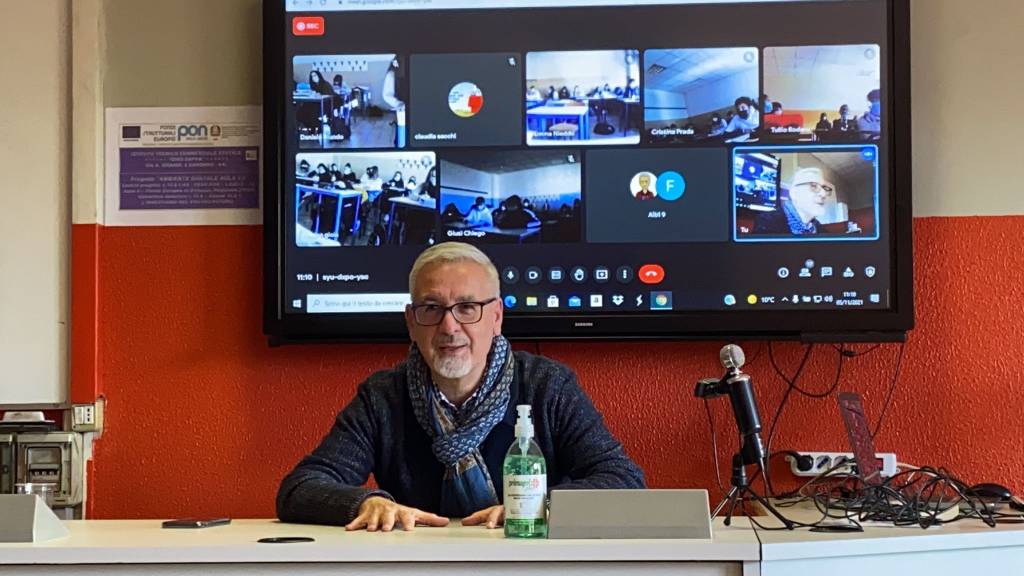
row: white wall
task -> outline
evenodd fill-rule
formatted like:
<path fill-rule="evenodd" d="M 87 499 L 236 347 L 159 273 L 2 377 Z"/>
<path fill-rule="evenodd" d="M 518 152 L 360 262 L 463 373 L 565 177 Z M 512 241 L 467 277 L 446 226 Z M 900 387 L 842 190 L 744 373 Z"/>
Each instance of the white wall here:
<path fill-rule="evenodd" d="M 645 110 L 645 122 L 658 122 L 677 121 L 683 118 L 692 118 L 715 111 L 733 107 L 735 99 L 741 96 L 757 99 L 759 71 L 755 68 L 748 71 L 731 75 L 686 91 L 672 91 L 656 89 L 644 89 L 645 107 L 652 108 L 665 108 L 660 110 Z"/>
<path fill-rule="evenodd" d="M 492 174 L 484 172 L 451 162 L 443 162 L 441 169 L 441 182 L 443 187 L 452 187 L 469 190 L 479 193 L 493 194 L 495 186 L 495 180 Z"/>
<path fill-rule="evenodd" d="M 496 190 L 499 197 L 505 199 L 512 195 L 518 195 L 523 198 L 530 198 L 535 205 L 542 203 L 545 198 L 552 202 L 561 194 L 581 193 L 581 169 L 579 163 L 544 167 L 501 174 L 497 179 L 497 185 Z"/>
<path fill-rule="evenodd" d="M 0 15 L 0 74 L 5 83 L 0 95 L 0 300 L 0 404 L 59 404 L 67 400 L 68 264 L 70 192 L 70 4 L 68 0 L 36 0 L 29 2 L 3 0 Z"/>
<path fill-rule="evenodd" d="M 557 90 L 564 85 L 571 91 L 578 84 L 585 94 L 597 86 L 609 84 L 612 88 L 625 85 L 627 73 L 624 51 L 595 51 L 589 52 L 539 53 L 527 54 L 527 87 L 534 85 L 543 92 L 553 84 Z"/>
<path fill-rule="evenodd" d="M 735 99 L 741 96 L 745 96 L 756 99 L 758 95 L 758 70 L 755 68 L 748 71 L 728 76 L 714 82 L 703 85 L 686 93 L 686 99 L 690 116 L 697 116 L 726 108 L 730 108 L 734 106 Z"/>
<path fill-rule="evenodd" d="M 645 117 L 645 122 L 665 122 L 690 116 L 685 95 L 681 92 L 676 92 L 654 89 L 645 89 L 644 93 Z"/>
<path fill-rule="evenodd" d="M 1024 28 L 1024 3 L 1017 0 L 912 0 L 912 65 L 914 173 L 914 210 L 916 216 L 1024 214 L 1024 187 L 1020 175 L 1020 154 L 1024 132 L 1024 64 L 1021 57 L 1021 32 Z"/>

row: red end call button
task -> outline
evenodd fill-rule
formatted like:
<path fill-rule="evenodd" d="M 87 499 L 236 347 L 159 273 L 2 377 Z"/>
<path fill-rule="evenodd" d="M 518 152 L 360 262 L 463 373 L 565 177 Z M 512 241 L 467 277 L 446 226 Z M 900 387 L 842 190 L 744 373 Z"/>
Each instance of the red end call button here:
<path fill-rule="evenodd" d="M 658 284 L 663 281 L 665 274 L 663 267 L 655 264 L 649 264 L 641 267 L 638 272 L 638 277 L 640 281 L 646 284 Z"/>
<path fill-rule="evenodd" d="M 293 35 L 300 36 L 319 36 L 323 35 L 325 30 L 324 25 L 324 18 L 319 16 L 310 17 L 310 16 L 293 17 L 293 28 L 292 26 Z"/>

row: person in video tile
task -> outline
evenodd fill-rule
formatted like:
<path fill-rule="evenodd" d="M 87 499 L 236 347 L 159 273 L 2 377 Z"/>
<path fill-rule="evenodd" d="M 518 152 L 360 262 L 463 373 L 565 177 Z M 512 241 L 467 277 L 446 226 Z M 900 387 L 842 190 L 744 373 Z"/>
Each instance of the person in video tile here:
<path fill-rule="evenodd" d="M 391 190 L 400 193 L 404 193 L 405 187 L 405 182 L 401 171 L 396 171 L 390 180 L 384 184 L 385 191 Z"/>
<path fill-rule="evenodd" d="M 857 127 L 865 140 L 875 140 L 879 139 L 881 130 L 881 94 L 879 89 L 873 89 L 867 95 L 867 99 L 869 106 L 868 110 L 861 117 L 857 119 Z"/>
<path fill-rule="evenodd" d="M 857 133 L 856 119 L 851 116 L 849 107 L 846 103 L 839 108 L 839 117 L 835 119 L 832 123 L 828 138 L 821 138 L 825 140 L 831 139 L 838 140 L 852 139 L 846 136 L 855 137 Z"/>
<path fill-rule="evenodd" d="M 820 223 L 818 219 L 824 216 L 828 199 L 836 192 L 833 184 L 826 181 L 821 170 L 817 168 L 805 168 L 796 172 L 790 186 L 788 199 L 783 198 L 781 202 L 781 210 L 760 214 L 755 221 L 754 234 L 790 234 L 801 236 L 818 234 Z"/>
<path fill-rule="evenodd" d="M 336 181 L 335 177 L 329 170 L 326 164 L 321 163 L 317 165 L 316 174 L 317 183 L 321 185 L 329 185 Z"/>
<path fill-rule="evenodd" d="M 527 228 L 540 226 L 540 220 L 534 212 L 524 205 L 523 199 L 517 195 L 512 195 L 504 201 L 498 211 L 493 214 L 494 225 L 499 228 L 511 229 L 514 228 Z"/>
<path fill-rule="evenodd" d="M 716 138 L 726 134 L 727 125 L 726 121 L 717 113 L 713 113 L 708 129 L 708 138 Z"/>
<path fill-rule="evenodd" d="M 325 80 L 319 70 L 311 70 L 308 77 L 310 89 L 319 94 L 326 96 L 334 96 L 335 94 L 332 85 Z"/>
<path fill-rule="evenodd" d="M 493 226 L 494 223 L 491 210 L 487 207 L 483 197 L 477 197 L 470 211 L 465 217 L 465 221 L 468 225 L 476 227 L 485 226 Z"/>
<path fill-rule="evenodd" d="M 361 183 L 360 179 L 354 172 L 350 163 L 346 163 L 338 178 L 340 181 L 345 182 L 348 188 L 353 188 L 355 184 Z"/>
<path fill-rule="evenodd" d="M 638 180 L 640 188 L 634 195 L 637 200 L 653 200 L 658 194 L 650 189 L 651 183 L 651 175 L 646 173 L 639 175 Z"/>
<path fill-rule="evenodd" d="M 725 135 L 728 141 L 737 142 L 748 140 L 752 132 L 758 129 L 759 125 L 759 113 L 750 97 L 741 96 L 734 101 L 735 115 L 727 126 Z"/>

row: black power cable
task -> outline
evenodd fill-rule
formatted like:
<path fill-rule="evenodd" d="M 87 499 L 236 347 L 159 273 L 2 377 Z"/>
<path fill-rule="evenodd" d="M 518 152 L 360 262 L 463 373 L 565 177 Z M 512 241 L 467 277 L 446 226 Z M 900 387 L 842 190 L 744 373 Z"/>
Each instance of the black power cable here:
<path fill-rule="evenodd" d="M 727 492 L 721 479 L 720 465 L 718 452 L 717 433 L 709 402 L 707 398 L 703 398 L 704 407 L 707 417 L 709 428 L 711 435 L 712 453 L 712 457 L 715 475 L 715 479 L 719 489 L 724 496 Z"/>
<path fill-rule="evenodd" d="M 798 367 L 792 378 L 788 377 L 779 367 L 775 359 L 773 343 L 769 341 L 768 352 L 770 362 L 777 375 L 787 383 L 787 388 L 772 419 L 766 444 L 766 453 L 770 454 L 773 440 L 781 414 L 790 396 L 795 388 L 795 383 L 803 371 L 814 348 L 813 344 L 806 345 L 805 351 Z M 763 473 L 765 486 L 768 497 L 772 497 L 775 493 L 771 483 L 768 459 L 766 459 L 765 466 Z"/>
<path fill-rule="evenodd" d="M 905 349 L 906 341 L 901 344 L 891 382 L 880 412 L 874 429 L 871 435 L 872 441 L 876 437 L 880 430 L 885 416 L 891 402 L 899 376 Z"/>

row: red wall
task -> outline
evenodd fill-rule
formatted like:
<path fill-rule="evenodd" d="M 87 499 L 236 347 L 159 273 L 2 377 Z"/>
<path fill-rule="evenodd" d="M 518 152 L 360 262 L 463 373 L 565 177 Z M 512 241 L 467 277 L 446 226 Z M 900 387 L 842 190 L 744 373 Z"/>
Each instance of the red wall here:
<path fill-rule="evenodd" d="M 317 443 L 364 376 L 403 358 L 405 345 L 344 345 L 268 348 L 261 333 L 261 228 L 253 227 L 104 228 L 80 224 L 74 234 L 74 289 L 91 283 L 97 292 L 73 303 L 75 318 L 92 316 L 80 306 L 96 305 L 96 332 L 74 336 L 73 362 L 96 362 L 74 372 L 73 395 L 77 400 L 101 392 L 107 399 L 106 430 L 95 447 L 87 513 L 93 518 L 151 518 L 199 515 L 270 517 L 279 479 Z M 893 404 L 877 443 L 881 451 L 895 451 L 902 462 L 945 466 L 968 481 L 999 481 L 1018 491 L 1024 490 L 1020 392 L 1024 285 L 1024 256 L 1019 239 L 1024 217 L 917 219 L 914 230 L 918 329 L 912 331 Z M 582 383 L 632 457 L 644 468 L 652 487 L 713 487 L 708 429 L 701 403 L 691 397 L 694 380 L 718 373 L 717 351 L 721 342 L 705 343 L 570 343 L 541 345 L 541 352 L 576 368 Z M 796 397 L 783 415 L 775 449 L 846 450 L 845 437 L 835 401 Z M 862 392 L 870 419 L 876 418 L 894 366 L 898 345 L 887 345 L 872 354 L 847 361 L 840 389 Z M 765 421 L 773 414 L 784 389 L 755 342 L 746 346 Z M 826 388 L 834 375 L 835 351 L 819 346 L 800 384 L 815 391 Z M 714 402 L 724 465 L 733 448 L 732 423 L 726 400 Z M 800 355 L 798 343 L 776 345 L 780 361 L 792 371 Z"/>

